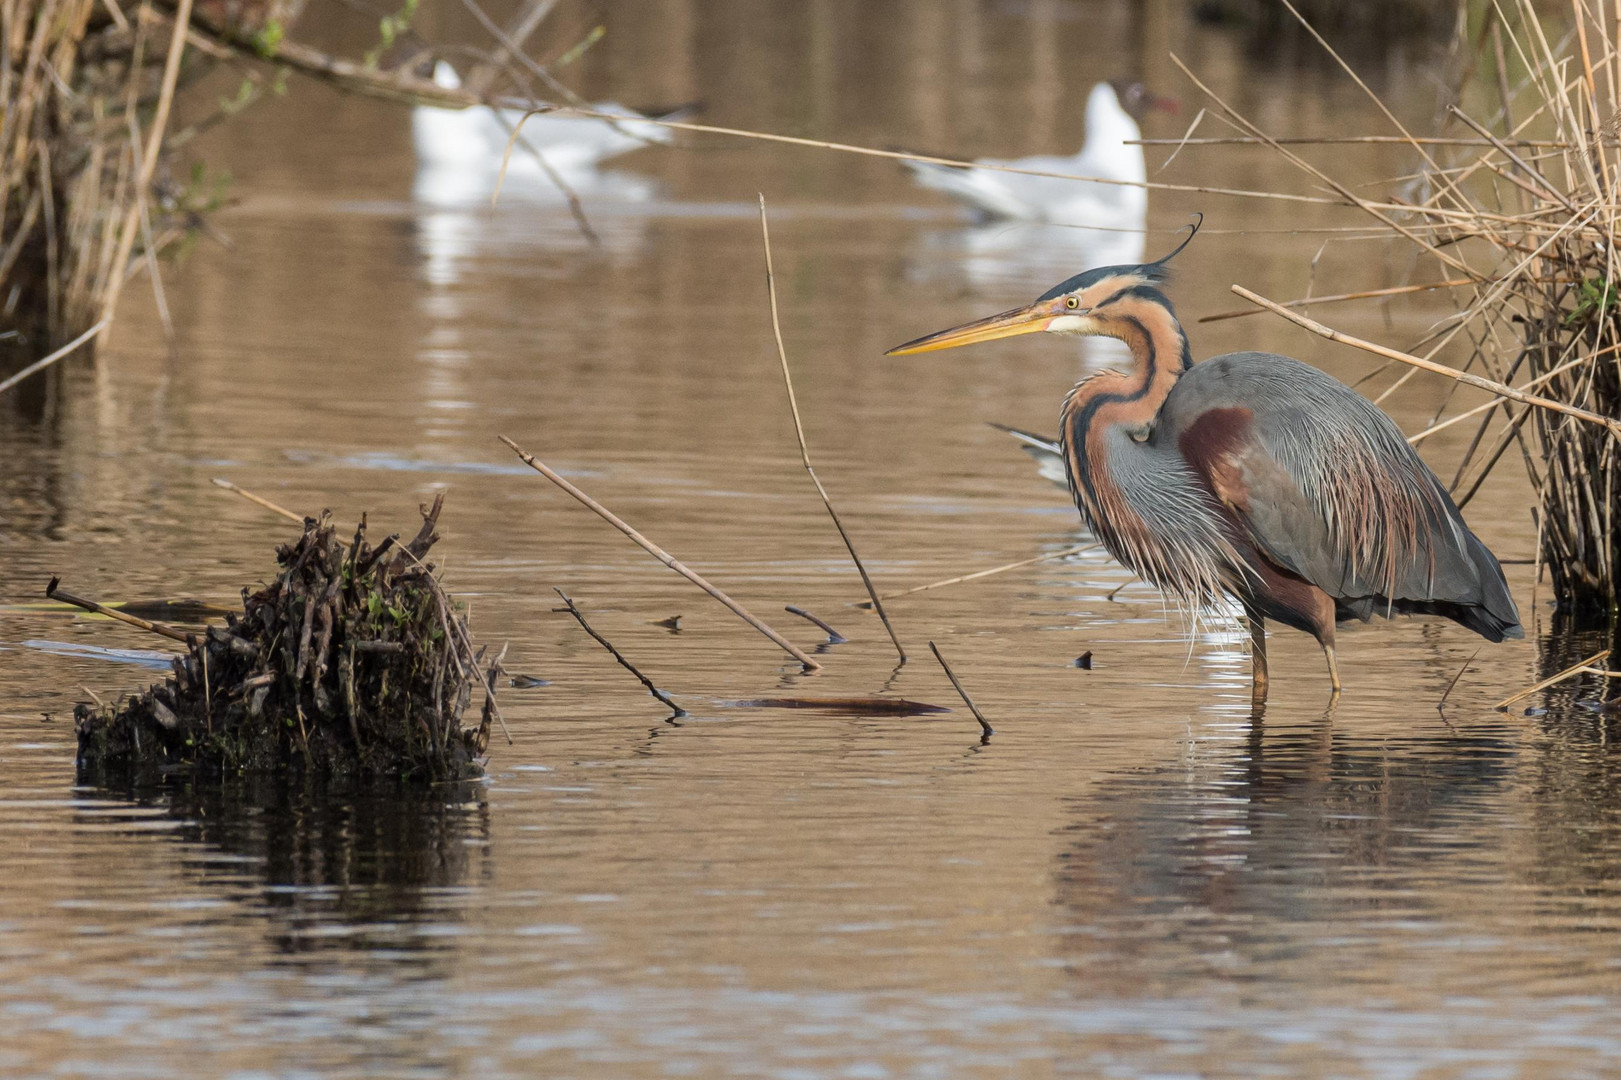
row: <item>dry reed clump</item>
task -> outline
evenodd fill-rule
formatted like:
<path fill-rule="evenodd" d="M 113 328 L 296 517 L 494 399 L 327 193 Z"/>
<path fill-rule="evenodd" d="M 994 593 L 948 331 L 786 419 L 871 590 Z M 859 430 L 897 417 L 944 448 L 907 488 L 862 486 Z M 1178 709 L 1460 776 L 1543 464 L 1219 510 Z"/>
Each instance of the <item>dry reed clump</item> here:
<path fill-rule="evenodd" d="M 411 28 L 415 0 L 379 20 L 380 43 L 360 60 L 329 55 L 287 37 L 308 0 L 0 0 L 0 374 L 50 353 L 42 368 L 94 338 L 108 325 L 124 285 L 144 268 L 151 279 L 160 315 L 169 324 L 155 257 L 191 232 L 219 199 L 213 184 L 169 176 L 166 150 L 241 109 L 280 82 L 286 70 L 300 70 L 352 91 L 403 101 L 465 107 L 488 101 L 508 105 L 534 102 L 532 93 L 517 101 L 484 93 L 497 76 L 512 69 L 515 55 L 564 100 L 584 105 L 543 68 L 521 55 L 522 44 L 554 7 L 552 0 L 525 0 L 510 28 L 504 30 L 467 1 L 500 44 L 467 71 L 468 89 L 446 89 L 421 74 L 421 59 L 436 54 Z M 176 89 L 221 62 L 233 64 L 244 80 L 237 94 L 182 131 L 168 132 Z M 577 201 L 559 177 L 558 182 L 584 223 Z M 266 62 L 278 68 L 273 79 L 260 70 Z"/>
<path fill-rule="evenodd" d="M 4 46 L 0 53 L 0 95 L 5 111 L 0 123 L 0 233 L 6 240 L 0 256 L 0 329 L 12 331 L 15 352 L 36 356 L 82 333 L 99 319 L 105 301 L 123 283 L 123 266 L 116 257 L 123 246 L 126 260 L 134 246 L 151 171 L 143 160 L 139 124 L 160 94 L 168 49 L 167 36 L 153 33 L 150 21 L 118 23 L 109 9 L 89 0 L 6 0 L 0 7 Z M 123 243 L 126 221 L 131 238 Z"/>
<path fill-rule="evenodd" d="M 1448 336 L 1464 332 L 1475 343 L 1469 358 L 1500 380 L 1604 417 L 1621 418 L 1621 306 L 1617 302 L 1616 240 L 1621 236 L 1621 158 L 1614 135 L 1621 118 L 1621 59 L 1613 21 L 1580 0 L 1573 0 L 1566 41 L 1555 41 L 1530 0 L 1489 8 L 1478 38 L 1482 69 L 1496 72 L 1495 86 L 1479 120 L 1454 105 L 1451 117 L 1491 146 L 1473 148 L 1430 172 L 1428 198 L 1413 216 L 1433 227 L 1432 244 L 1464 239 L 1477 282 Z M 1546 409 L 1505 401 L 1482 416 L 1458 473 L 1460 482 L 1473 466 L 1476 476 L 1458 492 L 1466 501 L 1511 445 L 1517 448 L 1538 493 L 1539 564 L 1547 570 L 1559 612 L 1588 620 L 1616 612 L 1621 549 L 1616 510 L 1621 491 L 1615 430 Z M 1537 139 L 1543 144 L 1515 147 L 1512 140 Z"/>
<path fill-rule="evenodd" d="M 126 281 L 143 265 L 152 273 L 155 254 L 181 237 L 195 210 L 196 193 L 170 180 L 163 168 L 164 137 L 176 86 L 202 69 L 201 55 L 188 49 L 184 29 L 193 14 L 193 0 L 157 5 L 88 0 L 0 0 L 0 334 L 13 359 L 33 359 L 106 322 Z M 196 15 L 207 24 L 237 28 L 282 26 L 297 15 L 305 0 L 196 0 Z M 206 44 L 195 32 L 188 40 Z"/>
<path fill-rule="evenodd" d="M 402 544 L 393 536 L 372 547 L 363 520 L 351 543 L 344 544 L 326 517 L 307 520 L 298 541 L 277 548 L 279 571 L 270 583 L 244 598 L 244 611 L 201 635 L 183 635 L 159 626 L 158 632 L 187 639 L 187 652 L 172 662 L 172 676 L 118 708 L 75 708 L 81 775 L 102 778 L 182 771 L 211 777 L 296 769 L 324 776 L 365 775 L 457 779 L 477 774 L 493 721 L 501 722 L 494 694 L 501 658 L 486 663 L 484 648 L 475 649 L 466 623 L 424 559 L 435 540 L 442 498 L 423 511 L 423 525 L 414 539 Z M 475 729 L 460 726 L 476 685 L 484 696 L 481 721 Z"/>
<path fill-rule="evenodd" d="M 1433 259 L 1459 307 L 1424 339 L 1418 358 L 1342 336 L 1336 338 L 1421 367 L 1450 345 L 1467 349 L 1459 382 L 1499 384 L 1495 401 L 1438 421 L 1409 440 L 1417 442 L 1443 427 L 1469 422 L 1474 430 L 1451 486 L 1455 499 L 1464 506 L 1506 454 L 1522 461 L 1537 492 L 1538 572 L 1550 577 L 1558 612 L 1584 620 L 1613 617 L 1618 608 L 1621 537 L 1616 515 L 1621 486 L 1617 458 L 1621 440 L 1621 308 L 1616 245 L 1621 236 L 1621 39 L 1612 18 L 1589 0 L 1569 0 L 1569 19 L 1561 30 L 1529 0 L 1470 5 L 1476 21 L 1459 54 L 1466 63 L 1459 98 L 1468 108 L 1450 104 L 1442 138 L 1416 138 L 1379 102 L 1387 118 L 1418 159 L 1419 169 L 1387 197 L 1364 196 L 1320 171 L 1206 91 L 1246 141 L 1267 144 L 1389 231 Z M 1383 135 L 1295 139 L 1290 143 L 1374 141 Z M 1418 285 L 1345 296 L 1352 299 L 1437 287 Z M 1320 36 L 1315 38 L 1353 78 L 1355 74 Z"/>

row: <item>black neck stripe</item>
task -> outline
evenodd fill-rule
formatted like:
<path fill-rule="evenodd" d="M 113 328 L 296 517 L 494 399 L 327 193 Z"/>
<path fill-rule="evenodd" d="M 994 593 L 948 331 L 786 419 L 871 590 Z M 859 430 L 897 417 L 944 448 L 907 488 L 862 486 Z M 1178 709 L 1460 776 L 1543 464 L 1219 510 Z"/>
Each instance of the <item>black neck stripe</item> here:
<path fill-rule="evenodd" d="M 1072 479 L 1085 486 L 1087 497 L 1095 504 L 1096 494 L 1089 461 L 1077 448 L 1084 447 L 1085 439 L 1098 410 L 1106 404 L 1135 402 L 1145 398 L 1152 386 L 1157 367 L 1157 349 L 1144 324 L 1134 316 L 1124 316 L 1121 321 L 1132 324 L 1142 335 L 1146 354 L 1142 357 L 1143 377 L 1141 384 L 1129 393 L 1110 393 L 1100 394 L 1088 400 L 1081 409 L 1062 426 L 1061 437 L 1067 445 L 1066 461 L 1070 466 Z"/>

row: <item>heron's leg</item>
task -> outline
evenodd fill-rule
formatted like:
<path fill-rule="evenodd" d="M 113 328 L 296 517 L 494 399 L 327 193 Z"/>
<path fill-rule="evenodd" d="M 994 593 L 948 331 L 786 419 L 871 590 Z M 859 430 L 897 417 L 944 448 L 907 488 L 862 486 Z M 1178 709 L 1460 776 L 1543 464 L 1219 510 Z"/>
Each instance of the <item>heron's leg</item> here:
<path fill-rule="evenodd" d="M 1326 658 L 1331 686 L 1330 709 L 1336 704 L 1341 694 L 1342 686 L 1337 667 L 1335 647 L 1332 639 L 1323 642 L 1323 648 Z"/>
<path fill-rule="evenodd" d="M 1342 690 L 1342 684 L 1338 673 L 1335 646 L 1331 640 L 1323 645 L 1326 660 L 1332 689 L 1337 694 Z"/>
<path fill-rule="evenodd" d="M 1264 702 L 1267 696 L 1268 684 L 1268 673 L 1264 617 L 1252 609 L 1246 609 L 1246 616 L 1252 644 L 1252 703 L 1257 705 Z"/>

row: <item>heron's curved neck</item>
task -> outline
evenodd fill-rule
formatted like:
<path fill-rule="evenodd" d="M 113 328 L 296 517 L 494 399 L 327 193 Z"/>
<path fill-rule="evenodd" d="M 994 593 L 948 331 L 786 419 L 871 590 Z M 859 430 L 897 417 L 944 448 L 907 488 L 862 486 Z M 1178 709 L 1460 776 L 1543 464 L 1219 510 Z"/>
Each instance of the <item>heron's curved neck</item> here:
<path fill-rule="evenodd" d="M 1188 341 L 1168 301 L 1156 290 L 1142 288 L 1131 290 L 1111 302 L 1098 313 L 1097 324 L 1100 331 L 1125 343 L 1133 355 L 1134 365 L 1124 381 L 1109 388 L 1112 405 L 1108 422 L 1146 424 L 1153 420 L 1178 378 L 1193 365 Z"/>
<path fill-rule="evenodd" d="M 1097 332 L 1123 340 L 1131 350 L 1135 361 L 1129 373 L 1103 372 L 1078 384 L 1066 400 L 1061 413 L 1060 437 L 1073 492 L 1083 513 L 1113 552 L 1127 533 L 1144 531 L 1139 518 L 1126 502 L 1113 476 L 1111 447 L 1134 445 L 1111 438 L 1110 429 L 1125 428 L 1136 444 L 1144 441 L 1178 378 L 1192 365 L 1187 340 L 1167 301 L 1156 289 L 1133 289 L 1103 305 L 1096 319 Z"/>

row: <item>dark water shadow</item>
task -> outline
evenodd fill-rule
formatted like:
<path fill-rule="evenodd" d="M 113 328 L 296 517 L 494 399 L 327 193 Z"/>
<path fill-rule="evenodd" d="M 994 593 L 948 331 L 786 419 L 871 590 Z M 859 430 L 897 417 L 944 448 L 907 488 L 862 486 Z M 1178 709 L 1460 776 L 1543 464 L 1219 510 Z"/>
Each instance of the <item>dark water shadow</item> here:
<path fill-rule="evenodd" d="M 80 797 L 129 805 L 133 833 L 150 840 L 150 810 L 159 808 L 178 825 L 160 833 L 179 848 L 179 862 L 192 888 L 236 902 L 242 916 L 262 923 L 267 941 L 283 962 L 309 968 L 328 963 L 347 968 L 357 955 L 390 969 L 394 978 L 442 977 L 449 974 L 455 934 L 462 921 L 462 895 L 487 884 L 493 871 L 489 852 L 490 816 L 483 785 L 475 782 L 427 786 L 392 783 L 289 783 L 273 776 L 202 784 L 179 783 L 160 788 L 81 788 Z M 102 828 L 115 819 L 100 807 L 87 814 Z"/>

